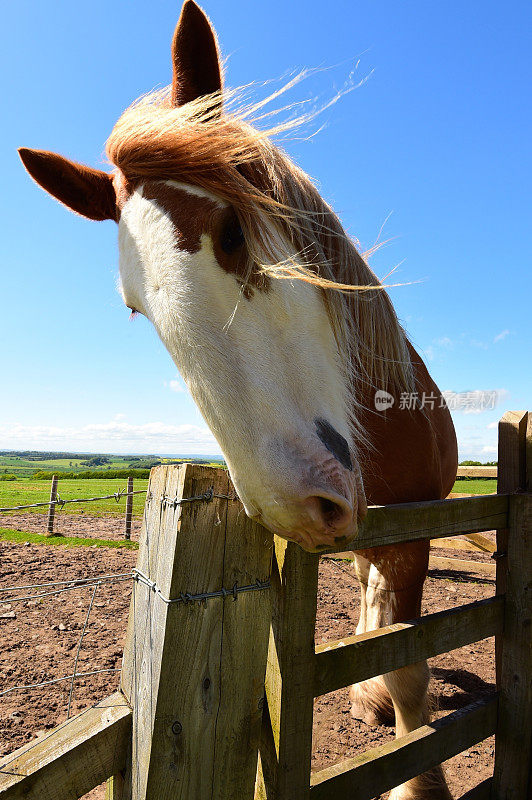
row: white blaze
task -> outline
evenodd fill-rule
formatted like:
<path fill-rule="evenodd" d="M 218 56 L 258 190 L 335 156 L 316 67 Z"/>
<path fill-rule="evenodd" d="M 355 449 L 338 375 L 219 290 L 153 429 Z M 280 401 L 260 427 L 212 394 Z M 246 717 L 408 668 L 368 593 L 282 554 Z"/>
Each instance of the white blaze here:
<path fill-rule="evenodd" d="M 320 291 L 301 281 L 272 279 L 269 291 L 255 290 L 251 299 L 244 298 L 234 275 L 226 273 L 217 263 L 210 235 L 202 235 L 200 251 L 193 253 L 178 249 L 174 226 L 167 213 L 155 201 L 144 198 L 140 187 L 124 205 L 119 225 L 120 269 L 124 301 L 151 319 L 224 453 L 237 489 L 250 515 L 261 514 L 264 519 L 287 531 L 293 523 L 288 512 L 283 510 L 288 498 L 301 494 L 303 486 L 320 485 L 325 467 L 323 447 L 316 437 L 315 420 L 318 416 L 326 419 L 350 442 L 345 403 L 345 390 L 335 341 Z M 204 196 L 203 190 L 177 184 L 179 188 Z"/>

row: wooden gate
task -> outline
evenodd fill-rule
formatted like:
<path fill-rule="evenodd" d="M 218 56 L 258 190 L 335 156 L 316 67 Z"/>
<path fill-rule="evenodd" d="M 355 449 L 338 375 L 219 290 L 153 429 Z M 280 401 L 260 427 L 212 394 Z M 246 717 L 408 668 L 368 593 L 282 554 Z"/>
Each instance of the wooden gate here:
<path fill-rule="evenodd" d="M 314 634 L 319 557 L 275 537 L 273 560 L 271 534 L 246 519 L 225 471 L 189 465 L 156 468 L 151 475 L 129 621 L 120 691 L 7 757 L 0 764 L 0 800 L 75 800 L 108 778 L 108 796 L 114 800 L 236 800 L 282 800 L 369 800 L 496 733 L 495 774 L 461 799 L 524 800 L 530 797 L 532 726 L 532 414 L 509 411 L 499 425 L 499 495 L 371 508 L 356 540 L 360 548 L 497 530 L 497 594 L 493 598 L 315 647 Z M 498 694 L 488 701 L 479 701 L 394 741 L 311 775 L 313 698 L 339 688 L 495 635 Z"/>

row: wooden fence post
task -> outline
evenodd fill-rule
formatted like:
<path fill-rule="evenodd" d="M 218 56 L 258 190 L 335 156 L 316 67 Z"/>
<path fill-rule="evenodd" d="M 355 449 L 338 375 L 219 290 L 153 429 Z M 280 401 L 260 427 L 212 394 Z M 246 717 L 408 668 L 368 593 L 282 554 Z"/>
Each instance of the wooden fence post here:
<path fill-rule="evenodd" d="M 133 478 L 128 476 L 127 483 L 126 510 L 125 513 L 125 539 L 127 540 L 131 539 L 132 514 L 133 508 Z"/>
<path fill-rule="evenodd" d="M 122 800 L 124 789 L 124 778 L 122 773 L 119 773 L 109 778 L 106 782 L 105 800 Z"/>
<path fill-rule="evenodd" d="M 54 475 L 52 478 L 50 496 L 50 503 L 48 511 L 47 528 L 46 536 L 54 536 L 54 522 L 56 505 L 54 501 L 57 499 L 57 490 L 58 478 Z"/>
<path fill-rule="evenodd" d="M 525 412 L 507 412 L 501 420 L 499 454 L 503 461 L 499 461 L 500 490 L 514 493 L 510 499 L 508 531 L 497 531 L 497 548 L 505 547 L 507 567 L 503 575 L 505 598 L 504 629 L 497 642 L 497 682 L 500 693 L 496 738 L 495 761 L 492 797 L 496 800 L 523 800 L 532 794 L 532 523 L 532 427 L 529 419 L 532 415 Z M 499 563 L 497 580 L 499 592 Z"/>
<path fill-rule="evenodd" d="M 151 471 L 139 551 L 138 569 L 152 582 L 151 588 L 141 579 L 134 583 L 122 671 L 121 688 L 133 707 L 132 756 L 125 776 L 124 797 L 139 800 L 246 800 L 253 797 L 262 712 L 270 614 L 270 588 L 237 592 L 237 588 L 269 580 L 272 546 L 271 534 L 247 518 L 236 499 L 227 471 L 186 464 L 177 466 L 160 466 Z M 223 586 L 228 596 L 214 596 L 200 601 L 187 599 L 186 595 L 220 592 Z"/>
<path fill-rule="evenodd" d="M 528 413 L 524 411 L 509 411 L 504 414 L 499 423 L 498 432 L 498 470 L 497 493 L 502 494 L 512 494 L 524 488 L 526 477 L 526 449 Z M 505 555 L 508 551 L 508 538 L 509 532 L 507 528 L 497 530 L 496 537 L 497 549 L 496 554 L 496 594 L 505 594 L 507 583 L 508 559 Z M 499 635 L 496 639 L 495 647 L 496 659 L 497 687 L 502 673 L 502 654 L 503 640 Z"/>
<path fill-rule="evenodd" d="M 260 760 L 256 789 L 256 800 L 306 800 L 310 793 L 310 776 L 314 695 L 315 629 L 319 556 L 307 553 L 294 543 L 275 537 L 275 559 L 272 568 L 272 620 L 266 677 L 266 704 L 260 750 Z"/>

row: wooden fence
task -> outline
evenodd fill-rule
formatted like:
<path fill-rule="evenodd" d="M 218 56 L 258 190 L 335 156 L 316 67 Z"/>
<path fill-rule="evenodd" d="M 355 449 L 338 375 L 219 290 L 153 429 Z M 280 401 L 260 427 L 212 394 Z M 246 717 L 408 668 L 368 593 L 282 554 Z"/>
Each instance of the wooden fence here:
<path fill-rule="evenodd" d="M 274 537 L 245 517 L 225 471 L 198 466 L 158 467 L 151 474 L 129 620 L 120 691 L 4 759 L 0 764 L 0 800 L 75 800 L 108 778 L 108 800 L 265 800 L 368 800 L 495 734 L 495 773 L 461 800 L 526 800 L 530 795 L 532 727 L 532 591 L 532 413 L 509 412 L 499 427 L 499 495 L 371 508 L 360 530 L 356 545 L 363 548 L 428 538 L 433 539 L 497 530 L 497 595 L 491 598 L 316 647 L 314 637 L 319 557 L 283 540 Z M 394 741 L 311 775 L 310 771 L 314 697 L 495 635 L 498 694 L 486 701 L 479 701 Z"/>

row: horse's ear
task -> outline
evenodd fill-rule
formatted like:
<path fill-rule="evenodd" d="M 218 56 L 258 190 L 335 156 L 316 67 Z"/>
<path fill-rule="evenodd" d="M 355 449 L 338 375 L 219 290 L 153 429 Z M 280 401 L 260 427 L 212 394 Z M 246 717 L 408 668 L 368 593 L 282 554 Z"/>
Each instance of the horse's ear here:
<path fill-rule="evenodd" d="M 202 96 L 221 91 L 222 81 L 219 54 L 216 35 L 205 13 L 193 0 L 185 0 L 174 34 L 172 46 L 173 75 L 171 100 L 174 107 L 181 106 Z"/>
<path fill-rule="evenodd" d="M 45 190 L 70 209 L 92 220 L 117 219 L 116 197 L 111 174 L 76 163 L 54 153 L 24 148 L 20 148 L 18 152 L 25 167 L 32 178 Z"/>

